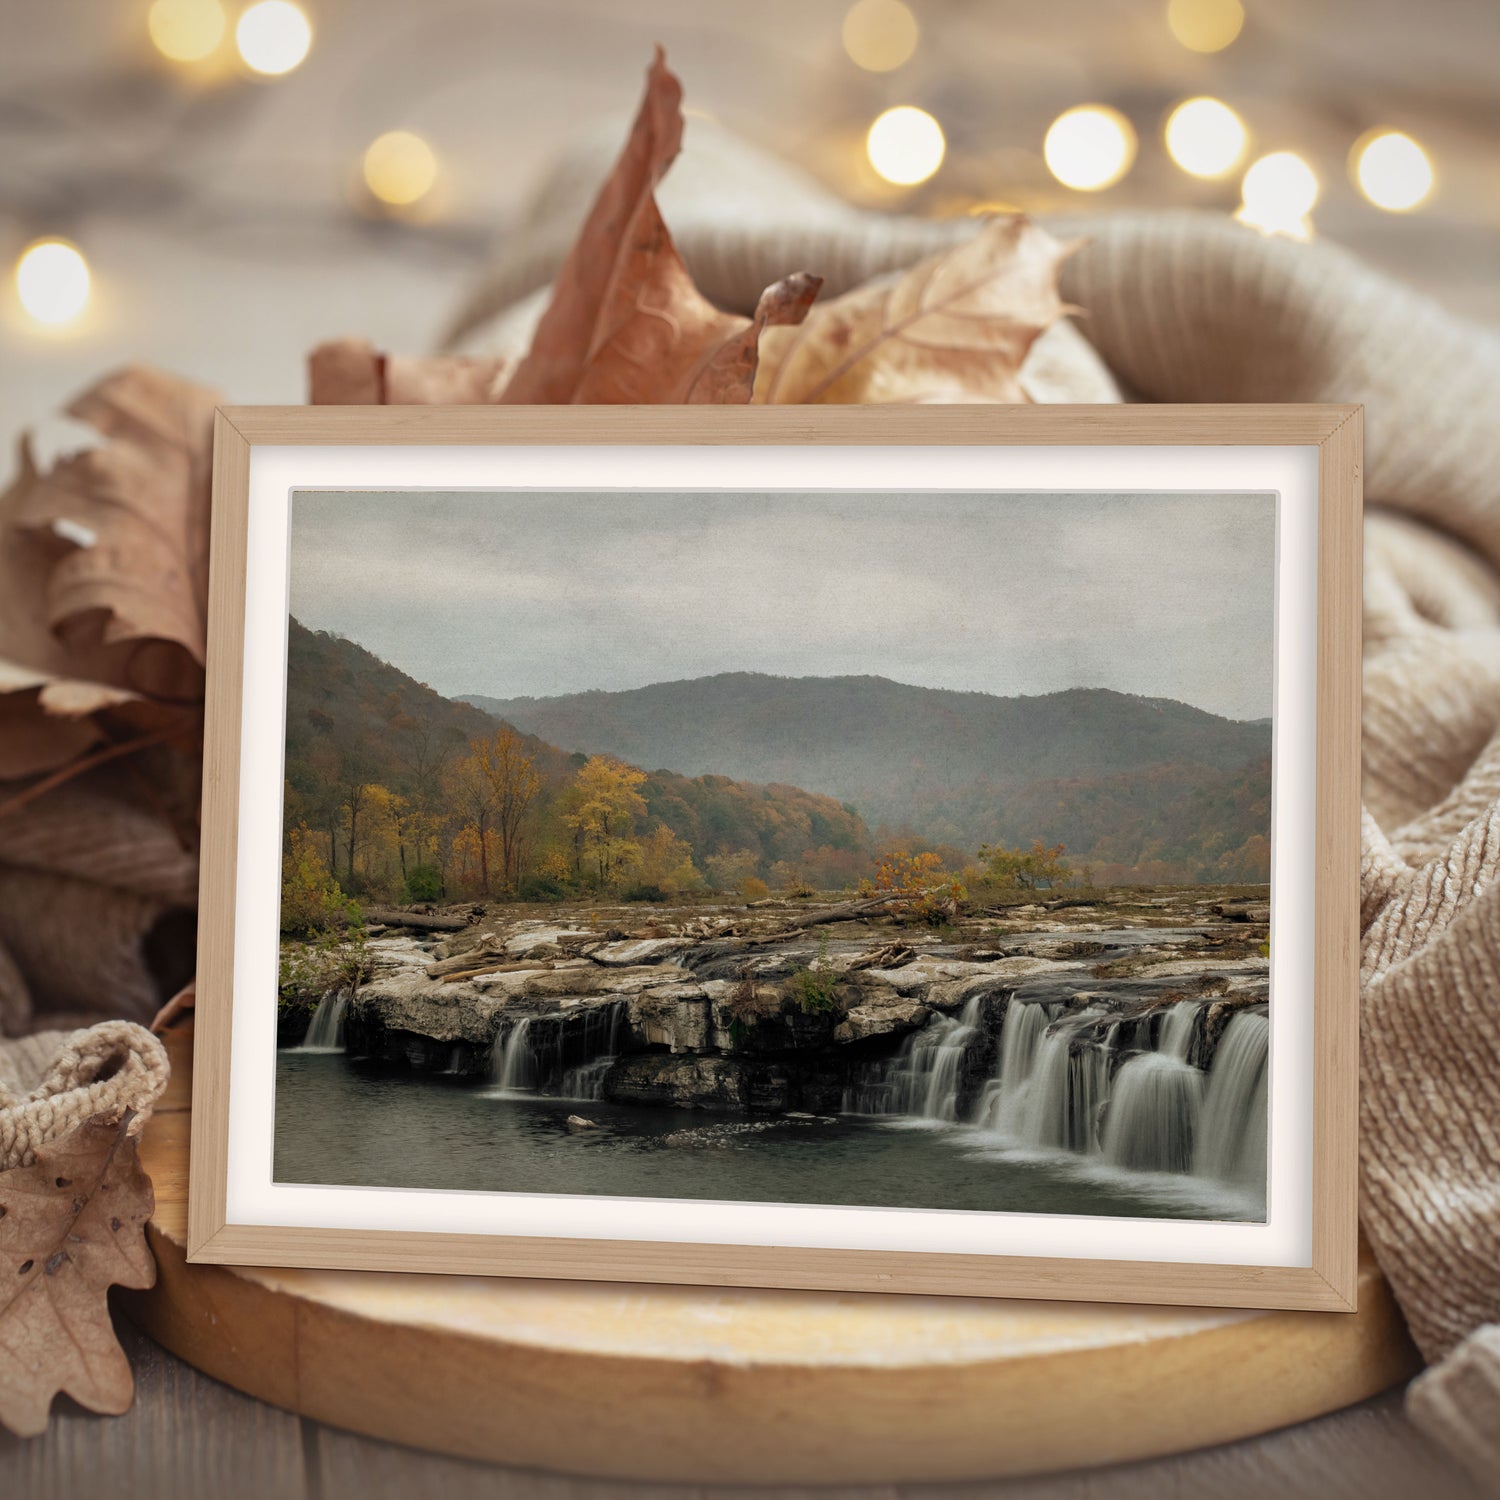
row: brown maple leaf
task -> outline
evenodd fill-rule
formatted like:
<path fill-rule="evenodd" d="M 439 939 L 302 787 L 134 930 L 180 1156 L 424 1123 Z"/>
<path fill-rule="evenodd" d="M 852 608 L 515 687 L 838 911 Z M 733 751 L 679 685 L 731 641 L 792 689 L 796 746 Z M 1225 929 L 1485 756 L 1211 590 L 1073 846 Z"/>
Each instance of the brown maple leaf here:
<path fill-rule="evenodd" d="M 878 404 L 966 401 L 1023 402 L 1028 399 L 1018 379 L 1020 368 L 1035 339 L 1068 310 L 1057 291 L 1058 265 L 1077 245 L 1061 243 L 1022 215 L 989 221 L 972 239 L 933 255 L 901 273 L 880 279 L 812 309 L 799 329 L 769 329 L 762 339 L 754 399 L 758 403 Z"/>
<path fill-rule="evenodd" d="M 105 379 L 68 407 L 69 414 L 94 426 L 107 441 L 40 471 L 23 441 L 17 479 L 0 499 L 0 781 L 23 778 L 94 760 L 89 751 L 107 739 L 106 757 L 143 735 L 152 740 L 194 733 L 203 692 L 213 393 L 151 370 L 131 367 Z"/>
<path fill-rule="evenodd" d="M 106 1294 L 111 1284 L 144 1289 L 155 1282 L 155 1266 L 143 1232 L 154 1206 L 151 1184 L 140 1166 L 129 1112 L 119 1122 L 91 1121 L 38 1151 L 35 1165 L 0 1173 L 0 1422 L 22 1437 L 43 1432 L 53 1396 L 63 1391 L 91 1410 L 115 1415 L 128 1409 L 134 1393 L 130 1366 L 114 1335 Z"/>

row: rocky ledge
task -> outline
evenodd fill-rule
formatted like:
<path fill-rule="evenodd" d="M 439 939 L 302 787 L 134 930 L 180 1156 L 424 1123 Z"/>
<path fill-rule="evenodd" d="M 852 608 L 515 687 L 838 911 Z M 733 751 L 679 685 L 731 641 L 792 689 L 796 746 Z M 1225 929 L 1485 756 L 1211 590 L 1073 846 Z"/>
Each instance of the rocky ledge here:
<path fill-rule="evenodd" d="M 1206 1069 L 1234 1011 L 1266 1005 L 1269 970 L 1263 925 L 1208 893 L 1122 907 L 1085 902 L 1022 906 L 961 921 L 940 934 L 857 915 L 841 922 L 787 903 L 751 909 L 654 909 L 649 926 L 626 928 L 627 910 L 576 909 L 542 920 L 533 908 L 488 908 L 475 926 L 438 938 L 385 931 L 367 943 L 368 976 L 347 999 L 342 1027 L 347 1052 L 368 1064 L 632 1104 L 751 1111 L 835 1112 L 856 1090 L 961 1016 L 970 1037 L 953 1086 L 965 1111 L 993 1070 L 1006 1013 L 1013 1004 L 1041 1003 L 1051 1018 L 1088 1016 L 1072 1033 L 1077 1047 L 1108 1031 L 1111 1063 L 1156 1046 L 1169 1008 L 1195 1000 L 1187 1058 Z"/>

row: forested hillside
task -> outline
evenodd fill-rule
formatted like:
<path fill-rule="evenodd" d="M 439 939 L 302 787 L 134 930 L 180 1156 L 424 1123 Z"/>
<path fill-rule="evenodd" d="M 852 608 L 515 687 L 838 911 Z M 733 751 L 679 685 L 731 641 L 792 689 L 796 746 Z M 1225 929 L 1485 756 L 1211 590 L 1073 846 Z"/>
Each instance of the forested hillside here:
<path fill-rule="evenodd" d="M 834 799 L 787 786 L 748 785 L 717 775 L 686 777 L 667 772 L 648 774 L 609 758 L 564 752 L 534 736 L 516 733 L 476 707 L 445 699 L 346 638 L 309 631 L 293 618 L 289 626 L 286 764 L 288 835 L 305 823 L 311 846 L 347 892 L 380 896 L 555 891 L 571 883 L 686 890 L 712 882 L 732 888 L 761 875 L 790 880 L 792 871 L 819 885 L 842 885 L 857 878 L 871 864 L 872 840 L 861 819 Z"/>
<path fill-rule="evenodd" d="M 514 893 L 536 896 L 591 890 L 685 893 L 700 889 L 845 888 L 874 875 L 883 853 L 933 854 L 933 866 L 974 876 L 979 846 L 1062 845 L 1073 877 L 1100 884 L 1263 881 L 1269 874 L 1270 783 L 1267 726 L 1234 724 L 1180 705 L 1094 692 L 1005 701 L 974 694 L 929 694 L 877 679 L 834 679 L 821 699 L 804 679 L 779 698 L 772 678 L 711 679 L 707 693 L 683 692 L 693 684 L 664 684 L 663 725 L 655 729 L 631 707 L 631 734 L 605 741 L 588 734 L 562 748 L 466 702 L 448 700 L 345 638 L 311 631 L 290 623 L 286 755 L 287 837 L 333 874 L 345 892 L 383 900 Z M 662 747 L 663 738 L 768 771 L 767 780 L 654 769 L 658 757 L 612 746 Z M 819 764 L 848 772 L 872 793 L 863 805 L 779 773 L 788 766 L 813 777 Z M 985 727 L 1011 726 L 991 747 L 988 772 L 976 774 Z M 578 720 L 526 712 L 517 715 L 568 735 Z M 1042 747 L 1049 732 L 1058 737 L 1049 775 Z M 871 700 L 892 716 L 870 725 Z M 1111 712 L 1120 724 L 1113 741 L 1102 729 Z M 717 704 L 734 728 L 709 722 Z M 912 716 L 930 709 L 926 733 Z M 580 702 L 636 695 L 583 695 Z M 839 744 L 828 721 L 846 725 Z"/>

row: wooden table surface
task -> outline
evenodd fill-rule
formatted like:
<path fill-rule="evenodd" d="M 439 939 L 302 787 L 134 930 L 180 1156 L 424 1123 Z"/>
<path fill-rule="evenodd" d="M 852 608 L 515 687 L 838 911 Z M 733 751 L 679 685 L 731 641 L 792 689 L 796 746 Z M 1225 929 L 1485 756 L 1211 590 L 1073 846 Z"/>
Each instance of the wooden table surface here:
<path fill-rule="evenodd" d="M 494 1467 L 430 1455 L 333 1430 L 260 1403 L 194 1371 L 121 1319 L 120 1334 L 137 1373 L 137 1398 L 133 1411 L 118 1419 L 97 1418 L 61 1400 L 47 1434 L 23 1441 L 0 1432 L 0 1495 L 7 1500 L 165 1500 L 208 1495 L 220 1500 L 340 1500 L 440 1494 L 447 1500 L 635 1500 L 674 1495 L 686 1500 L 756 1500 L 757 1496 L 819 1497 L 823 1500 L 1149 1500 L 1212 1496 L 1216 1500 L 1245 1500 L 1270 1495 L 1289 1500 L 1479 1500 L 1479 1490 L 1405 1418 L 1398 1390 L 1319 1420 L 1247 1441 L 1152 1462 L 1006 1482 L 820 1489 L 731 1489 L 615 1483 Z M 1087 1392 L 1078 1393 L 1079 1422 L 1089 1421 Z"/>

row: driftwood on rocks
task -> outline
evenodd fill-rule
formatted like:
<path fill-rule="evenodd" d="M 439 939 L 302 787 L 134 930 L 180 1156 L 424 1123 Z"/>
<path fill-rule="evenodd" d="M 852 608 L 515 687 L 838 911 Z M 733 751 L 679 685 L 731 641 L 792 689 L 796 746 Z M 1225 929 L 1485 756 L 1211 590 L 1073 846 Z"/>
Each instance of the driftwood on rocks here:
<path fill-rule="evenodd" d="M 474 969 L 500 960 L 503 951 L 497 942 L 487 940 L 469 951 L 432 962 L 426 968 L 428 978 L 438 978 Z"/>
<path fill-rule="evenodd" d="M 750 939 L 752 943 L 768 943 L 782 940 L 792 933 L 814 927 L 849 920 L 910 898 L 904 893 L 888 893 L 810 912 L 791 918 L 778 933 Z"/>
<path fill-rule="evenodd" d="M 369 908 L 364 913 L 365 920 L 394 928 L 403 927 L 421 931 L 463 931 L 478 921 L 482 912 L 481 908 L 456 914 L 425 913 L 395 909 Z"/>

